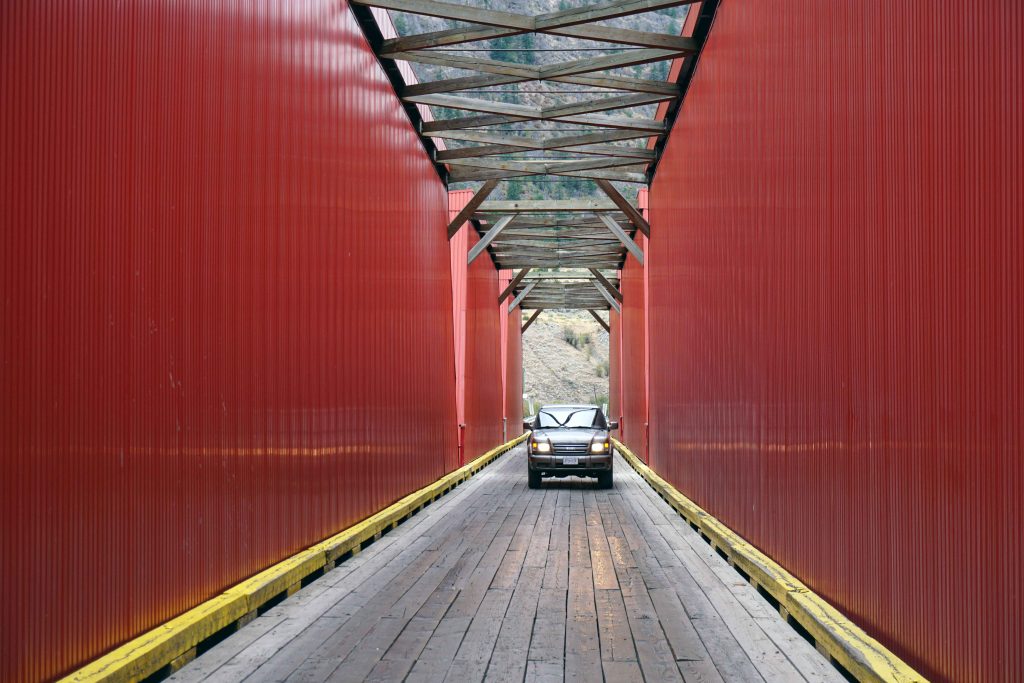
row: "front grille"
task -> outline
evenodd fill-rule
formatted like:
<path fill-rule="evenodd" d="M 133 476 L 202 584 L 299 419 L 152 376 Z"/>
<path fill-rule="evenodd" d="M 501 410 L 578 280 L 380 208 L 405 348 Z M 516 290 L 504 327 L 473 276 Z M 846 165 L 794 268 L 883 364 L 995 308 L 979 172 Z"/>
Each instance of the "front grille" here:
<path fill-rule="evenodd" d="M 575 443 L 573 444 L 554 444 L 554 452 L 557 454 L 566 454 L 573 455 L 586 454 L 589 449 L 589 443 Z"/>

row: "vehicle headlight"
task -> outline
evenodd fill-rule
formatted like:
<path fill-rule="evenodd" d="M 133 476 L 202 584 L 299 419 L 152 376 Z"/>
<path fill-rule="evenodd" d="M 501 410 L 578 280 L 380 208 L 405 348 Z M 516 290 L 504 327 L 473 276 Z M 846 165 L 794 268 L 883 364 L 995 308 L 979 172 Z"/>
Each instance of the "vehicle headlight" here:
<path fill-rule="evenodd" d="M 551 446 L 549 442 L 542 442 L 534 441 L 532 444 L 532 448 L 534 452 L 539 453 L 551 453 Z"/>
<path fill-rule="evenodd" d="M 591 453 L 603 453 L 607 452 L 610 444 L 606 441 L 600 440 L 602 441 L 593 441 L 590 448 Z"/>

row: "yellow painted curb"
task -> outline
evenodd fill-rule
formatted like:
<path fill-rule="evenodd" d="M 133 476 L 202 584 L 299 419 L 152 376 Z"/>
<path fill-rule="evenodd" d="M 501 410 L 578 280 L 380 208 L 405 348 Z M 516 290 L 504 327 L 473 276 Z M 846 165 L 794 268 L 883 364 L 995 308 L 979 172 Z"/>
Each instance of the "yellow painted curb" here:
<path fill-rule="evenodd" d="M 682 494 L 641 461 L 623 443 L 613 439 L 616 450 L 651 486 L 664 499 L 735 566 L 748 576 L 751 583 L 761 587 L 777 601 L 782 611 L 799 624 L 815 639 L 817 646 L 860 681 L 875 683 L 926 683 L 927 679 L 866 633 L 786 570 Z"/>
<path fill-rule="evenodd" d="M 481 470 L 499 456 L 529 438 L 527 433 L 492 450 L 364 520 L 321 542 L 282 561 L 119 647 L 62 679 L 64 683 L 135 682 L 169 666 L 173 668 L 188 661 L 194 654 L 196 645 L 225 627 L 242 623 L 260 607 L 280 595 L 288 595 L 298 589 L 303 579 L 325 568 L 332 568 L 337 560 L 349 552 L 357 552 L 364 542 L 377 537 L 387 528 L 392 528 L 426 504 L 440 497 Z"/>

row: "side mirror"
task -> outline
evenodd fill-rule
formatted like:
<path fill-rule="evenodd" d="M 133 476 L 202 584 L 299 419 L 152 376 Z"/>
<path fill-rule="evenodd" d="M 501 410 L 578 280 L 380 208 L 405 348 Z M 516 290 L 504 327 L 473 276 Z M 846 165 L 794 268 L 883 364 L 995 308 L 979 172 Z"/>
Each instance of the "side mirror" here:
<path fill-rule="evenodd" d="M 533 426 L 532 422 L 528 421 L 523 421 L 522 425 L 524 431 L 531 431 L 533 430 Z"/>
<path fill-rule="evenodd" d="M 608 427 L 609 431 L 613 431 L 618 430 L 620 424 L 616 421 L 609 421 L 608 423 Z"/>

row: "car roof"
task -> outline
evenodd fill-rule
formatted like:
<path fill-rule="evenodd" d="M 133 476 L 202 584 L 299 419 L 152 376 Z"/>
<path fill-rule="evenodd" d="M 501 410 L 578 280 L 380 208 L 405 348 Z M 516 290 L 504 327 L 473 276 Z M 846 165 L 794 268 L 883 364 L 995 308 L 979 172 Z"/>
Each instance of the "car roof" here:
<path fill-rule="evenodd" d="M 555 405 L 544 405 L 538 410 L 557 409 L 567 409 L 565 408 L 581 409 L 592 408 L 596 409 L 600 406 L 589 404 L 557 404 Z"/>

